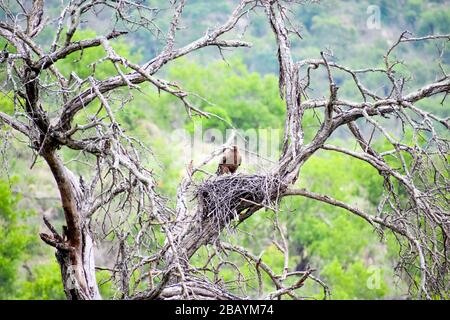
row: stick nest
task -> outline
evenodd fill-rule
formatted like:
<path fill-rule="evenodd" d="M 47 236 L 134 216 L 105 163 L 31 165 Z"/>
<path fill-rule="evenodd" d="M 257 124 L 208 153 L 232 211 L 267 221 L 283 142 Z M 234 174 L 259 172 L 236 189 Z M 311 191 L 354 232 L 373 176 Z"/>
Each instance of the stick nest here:
<path fill-rule="evenodd" d="M 284 191 L 285 187 L 279 177 L 272 175 L 254 175 L 235 174 L 231 175 L 224 175 L 210 178 L 203 181 L 196 187 L 196 195 L 199 204 L 202 209 L 202 219 L 213 218 L 222 225 L 224 225 L 248 209 L 258 209 L 262 207 L 273 207 L 277 205 L 280 194 Z"/>

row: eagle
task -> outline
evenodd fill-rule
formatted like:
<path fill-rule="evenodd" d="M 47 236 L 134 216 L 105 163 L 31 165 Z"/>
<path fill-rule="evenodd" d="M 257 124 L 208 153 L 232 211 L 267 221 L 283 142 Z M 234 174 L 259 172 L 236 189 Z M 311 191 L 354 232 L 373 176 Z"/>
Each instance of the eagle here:
<path fill-rule="evenodd" d="M 241 164 L 242 159 L 237 145 L 234 145 L 230 148 L 224 148 L 222 157 L 219 163 L 217 171 L 217 175 L 221 175 L 229 173 L 231 174 L 235 173 L 238 168 Z"/>

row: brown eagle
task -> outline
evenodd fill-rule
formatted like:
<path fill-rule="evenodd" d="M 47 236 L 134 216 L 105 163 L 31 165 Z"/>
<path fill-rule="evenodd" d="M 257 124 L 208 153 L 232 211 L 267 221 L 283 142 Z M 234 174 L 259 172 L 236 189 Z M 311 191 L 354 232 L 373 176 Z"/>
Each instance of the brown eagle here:
<path fill-rule="evenodd" d="M 234 145 L 230 148 L 224 148 L 223 153 L 223 155 L 219 163 L 217 171 L 217 175 L 220 175 L 229 173 L 234 174 L 238 168 L 241 164 L 242 159 L 237 145 Z"/>

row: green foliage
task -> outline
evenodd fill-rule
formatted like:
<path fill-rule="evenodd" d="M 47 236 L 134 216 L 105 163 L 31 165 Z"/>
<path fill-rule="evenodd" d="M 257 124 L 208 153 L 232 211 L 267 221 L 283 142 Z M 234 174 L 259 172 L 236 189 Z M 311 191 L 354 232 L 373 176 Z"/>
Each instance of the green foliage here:
<path fill-rule="evenodd" d="M 329 283 L 332 283 L 332 297 L 335 299 L 375 299 L 384 297 L 388 291 L 386 282 L 382 280 L 383 278 L 383 270 L 375 268 L 368 268 L 364 265 L 363 261 L 359 260 L 346 266 L 342 265 L 338 258 L 334 258 L 332 262 L 328 264 L 322 269 L 321 274 Z"/>
<path fill-rule="evenodd" d="M 319 276 L 330 285 L 333 299 L 366 299 L 381 298 L 390 293 L 387 286 L 388 278 L 379 270 L 383 269 L 387 256 L 379 253 L 392 246 L 393 242 L 380 242 L 370 225 L 362 219 L 351 214 L 345 210 L 311 200 L 300 198 L 292 198 L 284 201 L 284 205 L 288 208 L 298 208 L 289 220 L 289 233 L 293 249 L 301 247 L 306 254 L 307 263 L 320 270 Z M 300 186 L 305 187 L 309 190 L 323 193 L 350 204 L 357 202 L 357 206 L 369 210 L 375 210 L 375 206 L 382 191 L 382 179 L 376 171 L 359 162 L 339 154 L 329 153 L 325 155 L 317 154 L 304 167 L 300 176 Z M 368 288 L 368 283 L 373 275 L 373 270 L 379 271 L 376 288 Z M 308 287 L 313 295 L 317 295 L 317 288 Z M 363 199 L 370 200 L 363 203 Z"/>
<path fill-rule="evenodd" d="M 251 128 L 278 128 L 282 126 L 282 116 L 284 112 L 283 103 L 279 97 L 277 79 L 272 74 L 263 77 L 256 73 L 250 73 L 242 62 L 238 60 L 229 61 L 232 67 L 221 61 L 213 63 L 206 67 L 181 59 L 170 67 L 168 71 L 169 78 L 176 80 L 187 91 L 196 93 L 207 100 L 197 99 L 195 105 L 202 110 L 212 113 L 222 118 L 225 122 L 216 117 L 196 119 L 193 121 L 200 121 L 204 129 L 212 128 L 223 130 L 230 127 L 229 123 L 235 127 L 245 130 Z M 158 115 L 168 116 L 167 112 L 170 104 L 174 102 L 174 98 L 163 96 L 154 103 Z M 187 130 L 193 131 L 193 122 L 186 118 Z M 182 111 L 178 102 L 178 112 L 171 116 L 178 117 Z"/>
<path fill-rule="evenodd" d="M 28 227 L 23 218 L 27 217 L 27 212 L 18 209 L 17 205 L 20 197 L 12 193 L 8 184 L 0 180 L 0 267 L 0 299 L 7 299 L 13 297 L 17 288 L 17 281 L 19 277 L 17 272 L 21 262 L 25 255 L 25 253 L 33 240 L 32 228 Z"/>
<path fill-rule="evenodd" d="M 41 264 L 34 265 L 30 272 L 29 278 L 20 282 L 20 287 L 18 299 L 31 300 L 61 300 L 66 298 L 62 283 L 60 267 L 54 259 L 53 261 Z"/>
<path fill-rule="evenodd" d="M 262 259 L 264 262 L 273 267 L 273 271 L 278 274 L 281 274 L 283 270 L 284 257 L 281 251 L 273 244 L 267 246 L 263 252 Z"/>
<path fill-rule="evenodd" d="M 98 46 L 75 52 L 70 54 L 64 59 L 57 61 L 55 65 L 58 69 L 68 79 L 73 71 L 80 79 L 86 79 L 95 70 L 95 79 L 103 79 L 118 74 L 113 64 L 108 60 L 99 64 L 96 62 L 106 57 L 107 55 L 103 46 Z M 132 54 L 130 46 L 123 40 L 118 39 L 116 40 L 111 40 L 111 45 L 117 54 L 128 58 L 132 61 L 138 61 L 141 59 L 141 55 L 137 52 Z M 91 39 L 97 36 L 96 32 L 92 30 L 78 30 L 74 35 L 72 41 L 77 41 L 85 39 Z M 124 67 L 123 72 L 127 72 Z"/>
<path fill-rule="evenodd" d="M 419 33 L 423 35 L 428 34 L 434 34 L 445 33 L 449 31 L 450 21 L 450 8 L 443 8 L 437 7 L 439 8 L 434 8 L 426 11 L 422 13 L 418 20 L 418 29 Z"/>
<path fill-rule="evenodd" d="M 103 299 L 109 299 L 113 298 L 114 294 L 114 288 L 111 280 L 110 279 L 111 277 L 109 272 L 107 271 L 97 271 L 96 274 L 96 279 L 99 287 L 100 293 Z"/>
<path fill-rule="evenodd" d="M 0 93 L 0 112 L 3 112 L 10 115 L 13 114 L 14 110 L 14 106 L 12 94 L 9 94 L 5 95 L 4 93 Z"/>
<path fill-rule="evenodd" d="M 41 244 L 37 236 L 38 231 L 29 221 L 35 214 L 31 211 L 21 210 L 19 206 L 20 196 L 12 192 L 9 184 L 0 180 L 0 286 L 0 299 L 61 299 L 65 297 L 62 287 L 61 278 L 59 267 L 53 257 L 53 262 L 36 263 L 37 258 L 41 259 L 50 256 L 49 250 L 43 255 L 41 250 L 37 247 Z M 23 264 L 25 260 L 32 267 L 23 268 Z M 11 182 L 15 183 L 15 179 Z"/>

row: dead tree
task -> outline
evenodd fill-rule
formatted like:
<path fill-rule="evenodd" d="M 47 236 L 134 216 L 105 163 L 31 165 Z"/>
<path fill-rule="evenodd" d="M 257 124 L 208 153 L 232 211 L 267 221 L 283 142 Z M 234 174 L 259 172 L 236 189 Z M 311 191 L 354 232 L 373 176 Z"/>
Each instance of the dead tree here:
<path fill-rule="evenodd" d="M 418 299 L 448 294 L 449 247 L 448 181 L 447 166 L 448 140 L 438 134 L 449 127 L 448 122 L 417 106 L 417 102 L 432 96 L 448 94 L 450 87 L 450 79 L 445 72 L 433 83 L 406 92 L 403 79 L 393 70 L 399 62 L 391 57 L 396 48 L 409 42 L 449 41 L 450 35 L 434 35 L 418 38 L 404 32 L 386 54 L 383 68 L 354 69 L 338 64 L 325 52 L 315 59 L 294 61 L 290 49 L 290 37 L 295 31 L 290 22 L 288 8 L 296 1 L 241 0 L 224 23 L 206 32 L 204 36 L 182 47 L 177 47 L 175 39 L 186 1 L 173 1 L 173 16 L 165 37 L 165 46 L 154 58 L 141 65 L 117 54 L 110 44 L 111 40 L 125 35 L 129 31 L 115 30 L 95 38 L 76 41 L 72 39 L 82 20 L 92 18 L 99 9 L 111 12 L 119 24 L 132 30 L 137 26 L 155 31 L 154 18 L 158 10 L 133 1 L 92 0 L 68 0 L 56 19 L 47 19 L 45 0 L 34 0 L 29 6 L 0 1 L 2 16 L 0 34 L 9 44 L 1 53 L 4 79 L 2 91 L 14 101 L 14 112 L 0 112 L 0 122 L 25 136 L 34 155 L 45 160 L 57 184 L 65 217 L 64 233 L 60 233 L 44 218 L 50 234 L 40 234 L 43 241 L 55 247 L 66 294 L 69 299 L 101 299 L 95 277 L 94 239 L 97 232 L 113 236 L 117 246 L 115 267 L 110 270 L 118 286 L 118 299 L 241 299 L 218 282 L 213 283 L 188 262 L 202 246 L 213 243 L 219 251 L 238 254 L 254 265 L 260 281 L 262 271 L 273 281 L 276 291 L 269 293 L 260 292 L 260 296 L 272 299 L 287 295 L 297 299 L 295 291 L 307 281 L 315 281 L 328 290 L 322 281 L 311 274 L 313 270 L 290 271 L 286 257 L 283 274 L 277 275 L 259 258 L 246 249 L 220 241 L 220 234 L 236 218 L 242 223 L 262 208 L 275 210 L 284 196 L 302 196 L 345 209 L 365 220 L 381 233 L 387 229 L 397 236 L 402 248 L 399 266 L 411 275 L 411 282 L 416 286 Z M 254 10 L 264 12 L 275 37 L 278 50 L 280 94 L 286 105 L 283 147 L 278 163 L 265 175 L 234 175 L 208 179 L 198 184 L 192 178 L 218 154 L 213 154 L 201 164 L 192 166 L 179 186 L 175 208 L 171 208 L 156 190 L 154 176 L 140 162 L 147 148 L 136 139 L 127 135 L 116 121 L 113 93 L 124 87 L 130 92 L 141 90 L 139 85 L 145 82 L 178 98 L 189 113 L 207 117 L 211 115 L 195 107 L 189 94 L 177 85 L 156 75 L 163 65 L 208 46 L 222 48 L 251 46 L 246 41 L 222 39 Z M 324 195 L 293 188 L 303 164 L 319 150 L 342 153 L 365 162 L 376 168 L 384 180 L 385 193 L 376 212 L 369 214 L 355 207 Z M 103 60 L 112 62 L 118 72 L 116 76 L 101 80 L 92 75 L 83 79 L 74 74 L 68 79 L 59 71 L 55 63 L 71 54 L 93 47 L 103 47 L 105 54 Z M 85 155 L 94 170 L 88 181 L 76 177 L 65 165 L 59 151 L 62 147 L 75 150 Z M 341 100 L 333 74 L 340 71 L 351 76 L 361 96 L 361 101 Z M 321 67 L 326 71 L 329 88 L 326 99 L 309 99 L 310 74 Z M 358 152 L 327 144 L 329 137 L 339 128 L 347 128 L 362 149 Z M 403 143 L 383 126 L 380 119 L 393 117 L 411 130 L 414 138 L 410 144 Z M 384 96 L 365 86 L 360 76 L 374 72 L 383 74 L 390 83 L 390 92 Z M 358 125 L 362 119 L 393 147 L 391 151 L 378 152 Z M 320 113 L 321 125 L 311 140 L 305 140 L 303 126 L 306 112 Z M 105 117 L 92 112 L 83 123 L 76 117 L 94 101 L 99 101 Z M 35 38 L 46 28 L 54 28 L 53 43 L 47 48 L 41 47 Z M 50 113 L 45 97 L 61 101 L 57 111 Z M 281 250 L 288 256 L 288 246 L 281 226 L 275 221 L 282 238 Z M 393 158 L 400 164 L 398 168 L 388 165 L 387 157 Z M 285 285 L 285 279 L 298 276 L 294 285 Z M 164 234 L 163 244 L 156 238 L 155 231 Z M 211 256 L 203 269 L 216 272 L 209 264 Z M 194 205 L 189 204 L 191 194 L 197 195 Z M 405 191 L 406 197 L 398 197 L 399 188 Z M 122 108 L 129 101 L 124 98 Z"/>

